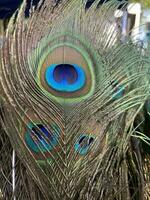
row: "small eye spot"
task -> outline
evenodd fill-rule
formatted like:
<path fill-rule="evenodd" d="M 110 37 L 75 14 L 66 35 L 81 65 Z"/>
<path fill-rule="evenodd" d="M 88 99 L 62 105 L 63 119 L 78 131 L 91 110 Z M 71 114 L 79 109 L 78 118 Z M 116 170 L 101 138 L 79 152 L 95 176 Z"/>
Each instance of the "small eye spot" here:
<path fill-rule="evenodd" d="M 94 137 L 89 135 L 83 134 L 85 135 L 81 135 L 77 140 L 74 146 L 76 152 L 77 152 L 81 155 L 86 155 L 88 152 L 91 146 L 94 141 Z"/>
<path fill-rule="evenodd" d="M 30 149 L 36 153 L 40 152 L 46 152 L 51 150 L 57 145 L 58 141 L 58 136 L 60 135 L 57 133 L 61 131 L 59 129 L 57 132 L 54 126 L 54 130 L 48 131 L 45 125 L 41 124 L 37 124 L 29 123 L 28 126 L 28 128 L 25 135 L 25 139 L 26 143 L 29 148 Z"/>
<path fill-rule="evenodd" d="M 114 81 L 112 84 L 114 89 L 114 92 L 112 93 L 114 93 L 112 97 L 113 100 L 116 100 L 120 98 L 124 95 L 125 89 L 126 88 L 122 85 L 118 85 L 118 81 Z"/>

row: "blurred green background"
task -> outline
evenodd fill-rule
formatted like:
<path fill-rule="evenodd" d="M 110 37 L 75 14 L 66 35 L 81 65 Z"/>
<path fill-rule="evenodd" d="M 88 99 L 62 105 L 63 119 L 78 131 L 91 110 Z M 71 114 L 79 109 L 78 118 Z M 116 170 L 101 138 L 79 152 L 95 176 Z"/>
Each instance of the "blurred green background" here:
<path fill-rule="evenodd" d="M 147 7 L 150 8 L 150 0 L 129 0 L 129 2 L 136 2 L 141 3 L 143 7 Z"/>

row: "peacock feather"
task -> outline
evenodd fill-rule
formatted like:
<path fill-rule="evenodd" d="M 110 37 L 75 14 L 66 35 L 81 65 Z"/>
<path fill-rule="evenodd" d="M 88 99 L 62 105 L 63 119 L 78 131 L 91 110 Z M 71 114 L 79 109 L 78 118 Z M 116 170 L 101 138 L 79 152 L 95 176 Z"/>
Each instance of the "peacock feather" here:
<path fill-rule="evenodd" d="M 12 194 L 11 187 L 5 186 L 5 178 L 2 179 L 2 191 L 5 199 L 18 198 L 24 199 L 73 200 L 100 200 L 149 199 L 150 195 L 149 180 L 150 159 L 148 151 L 141 146 L 138 133 L 144 130 L 143 126 L 138 126 L 143 120 L 143 114 L 139 114 L 144 108 L 145 102 L 149 99 L 150 91 L 150 84 L 149 69 L 150 61 L 147 53 L 128 38 L 126 43 L 122 43 L 119 37 L 119 33 L 115 27 L 115 20 L 113 13 L 122 3 L 115 0 L 109 1 L 100 5 L 97 0 L 86 10 L 86 1 L 76 0 L 64 0 L 57 2 L 50 0 L 41 1 L 37 7 L 31 7 L 29 18 L 25 17 L 26 2 L 24 0 L 17 14 L 11 18 L 6 31 L 4 43 L 1 52 L 0 79 L 1 99 L 2 145 L 6 140 L 9 145 L 4 145 L 1 151 L 3 164 L 11 165 L 10 159 L 5 160 L 7 153 L 15 150 L 17 155 L 16 162 L 16 187 Z M 11 171 L 4 166 L 4 170 L 7 174 Z M 146 142 L 150 140 L 147 135 Z M 125 9 L 126 3 L 121 8 Z M 24 192 L 19 195 L 19 190 Z"/>

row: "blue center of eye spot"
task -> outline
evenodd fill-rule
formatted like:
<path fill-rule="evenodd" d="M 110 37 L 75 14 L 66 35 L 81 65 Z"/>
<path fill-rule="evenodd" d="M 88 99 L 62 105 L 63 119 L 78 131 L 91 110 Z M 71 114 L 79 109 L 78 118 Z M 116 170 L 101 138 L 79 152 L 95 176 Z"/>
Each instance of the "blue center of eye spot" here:
<path fill-rule="evenodd" d="M 59 64 L 61 65 L 57 65 L 54 70 L 53 73 L 53 74 L 55 81 L 57 81 L 59 83 L 63 82 L 63 80 L 65 80 L 69 83 L 67 84 L 73 84 L 77 81 L 78 77 L 78 74 L 74 66 L 73 65 L 65 64 Z"/>
<path fill-rule="evenodd" d="M 84 85 L 86 81 L 86 76 L 84 70 L 79 66 L 75 64 L 52 64 L 46 69 L 45 74 L 45 79 L 48 85 L 52 88 L 58 91 L 63 92 L 74 92 L 82 88 Z"/>
<path fill-rule="evenodd" d="M 82 134 L 84 135 L 80 135 L 80 136 L 75 143 L 74 146 L 75 151 L 79 153 L 81 155 L 86 155 L 88 152 L 91 146 L 94 141 L 94 137 L 86 134 Z"/>
<path fill-rule="evenodd" d="M 30 149 L 36 153 L 42 152 L 44 153 L 48 151 L 51 151 L 58 143 L 58 136 L 59 138 L 60 130 L 58 126 L 52 125 L 52 129 L 53 129 L 51 132 L 47 130 L 47 128 L 42 124 L 37 124 L 29 123 L 27 126 L 27 130 L 25 134 L 25 141 L 27 145 L 29 148 Z"/>

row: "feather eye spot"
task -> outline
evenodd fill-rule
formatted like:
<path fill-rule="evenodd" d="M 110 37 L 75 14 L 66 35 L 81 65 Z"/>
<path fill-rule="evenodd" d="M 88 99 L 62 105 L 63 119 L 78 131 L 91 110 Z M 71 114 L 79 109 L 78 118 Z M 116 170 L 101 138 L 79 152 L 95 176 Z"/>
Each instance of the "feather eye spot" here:
<path fill-rule="evenodd" d="M 67 103 L 74 103 L 79 102 L 89 97 L 94 93 L 95 85 L 95 73 L 94 64 L 90 54 L 86 52 L 84 48 L 81 48 L 69 42 L 66 42 L 59 45 L 53 46 L 49 49 L 43 50 L 38 58 L 38 63 L 37 61 L 35 67 L 31 62 L 31 68 L 36 70 L 36 80 L 40 88 L 45 95 L 51 99 L 59 103 L 64 104 L 64 98 Z"/>
<path fill-rule="evenodd" d="M 74 146 L 75 151 L 81 155 L 86 155 L 88 152 L 90 148 L 94 141 L 94 137 L 89 135 L 83 134 L 85 135 L 81 135 L 77 140 Z"/>
<path fill-rule="evenodd" d="M 53 89 L 57 91 L 64 92 L 74 92 L 81 89 L 85 84 L 86 80 L 86 78 L 84 70 L 82 68 L 75 64 L 62 64 L 56 65 L 58 64 L 53 64 L 47 68 L 45 74 L 45 78 L 48 85 Z"/>
<path fill-rule="evenodd" d="M 57 129 L 53 126 L 53 131 L 48 131 L 48 130 L 44 124 L 38 123 L 34 125 L 33 123 L 29 123 L 28 126 L 27 130 L 25 134 L 25 141 L 29 149 L 35 153 L 41 153 L 39 152 L 47 153 L 45 152 L 50 151 L 58 144 L 59 130 L 55 130 Z"/>

